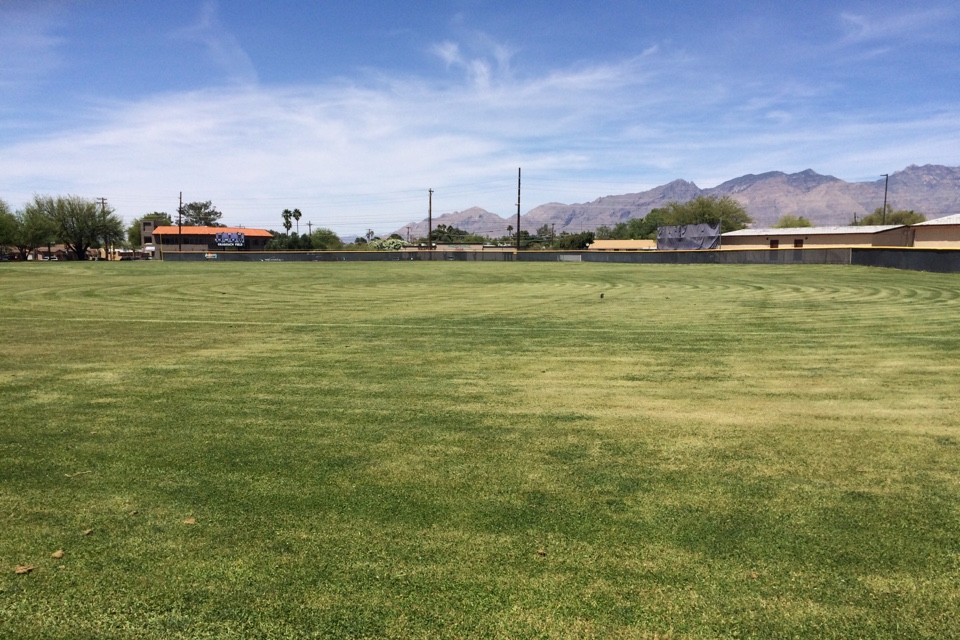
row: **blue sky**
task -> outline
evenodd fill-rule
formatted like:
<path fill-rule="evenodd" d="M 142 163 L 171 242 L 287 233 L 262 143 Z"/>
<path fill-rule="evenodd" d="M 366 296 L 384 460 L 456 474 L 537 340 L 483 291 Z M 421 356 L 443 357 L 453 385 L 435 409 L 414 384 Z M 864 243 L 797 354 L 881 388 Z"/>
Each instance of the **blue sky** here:
<path fill-rule="evenodd" d="M 433 188 L 434 215 L 478 205 L 503 216 L 515 214 L 517 167 L 523 167 L 522 212 L 545 202 L 586 202 L 601 196 L 640 191 L 683 177 L 705 188 L 750 172 L 814 170 L 851 181 L 874 180 L 912 164 L 960 165 L 960 6 L 955 2 L 646 2 L 619 0 L 498 2 L 467 0 L 424 2 L 255 1 L 0 0 L 0 197 L 17 209 L 35 193 L 105 197 L 126 221 L 155 210 L 175 212 L 180 191 L 186 201 L 213 200 L 227 223 L 280 229 L 282 209 L 300 207 L 306 221 L 344 233 L 388 232 L 427 215 L 427 188 Z"/>

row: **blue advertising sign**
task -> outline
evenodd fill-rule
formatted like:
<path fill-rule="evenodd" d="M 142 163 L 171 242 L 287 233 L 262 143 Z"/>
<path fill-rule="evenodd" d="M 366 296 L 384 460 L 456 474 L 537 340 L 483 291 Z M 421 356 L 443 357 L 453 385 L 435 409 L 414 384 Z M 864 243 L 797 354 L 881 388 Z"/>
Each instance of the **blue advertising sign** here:
<path fill-rule="evenodd" d="M 242 247 L 245 243 L 245 236 L 243 232 L 220 232 L 215 235 L 215 241 L 218 246 L 231 246 Z"/>

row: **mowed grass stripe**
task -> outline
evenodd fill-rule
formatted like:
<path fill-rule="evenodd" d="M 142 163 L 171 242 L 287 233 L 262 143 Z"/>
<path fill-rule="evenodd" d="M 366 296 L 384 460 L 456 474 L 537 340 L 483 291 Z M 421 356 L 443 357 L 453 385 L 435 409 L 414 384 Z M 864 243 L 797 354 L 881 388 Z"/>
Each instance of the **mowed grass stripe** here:
<path fill-rule="evenodd" d="M 566 326 L 546 320 L 543 326 L 530 327 L 524 324 L 513 324 L 517 318 L 501 318 L 476 321 L 445 321 L 433 324 L 421 323 L 367 322 L 275 321 L 127 318 L 103 317 L 59 317 L 20 315 L 0 315 L 0 322 L 57 326 L 63 323 L 80 323 L 126 325 L 189 325 L 212 326 L 227 329 L 238 327 L 266 327 L 272 329 L 305 330 L 310 329 L 350 329 L 375 332 L 385 330 L 438 333 L 454 331 L 475 333 L 479 329 L 518 334 L 536 335 L 543 332 L 629 336 L 639 339 L 656 338 L 679 334 L 687 336 L 703 335 L 703 328 L 684 326 L 658 326 L 640 327 L 633 325 L 618 325 L 612 322 L 605 326 Z M 789 329 L 769 327 L 759 328 L 733 324 L 716 324 L 716 330 L 724 332 L 723 338 L 737 341 L 754 338 L 782 336 L 786 340 L 803 341 L 817 338 L 813 336 L 799 336 L 791 335 L 793 329 L 804 328 L 804 324 L 791 319 Z M 909 327 L 885 332 L 901 338 L 934 339 L 942 346 L 952 345 L 952 340 L 942 343 L 943 337 Z M 860 326 L 837 326 L 835 330 L 859 337 L 864 327 Z M 823 325 L 824 319 L 811 320 L 807 324 L 818 327 Z M 880 316 L 878 322 L 887 322 L 890 318 Z M 876 339 L 884 339 L 882 333 Z"/>
<path fill-rule="evenodd" d="M 960 455 L 955 276 L 852 268 L 517 264 L 101 264 L 17 265 L 0 270 L 0 514 L 5 520 L 0 538 L 0 635 L 15 637 L 817 637 L 955 637 L 960 565 Z M 18 563 L 36 567 L 25 576 L 12 573 Z"/>

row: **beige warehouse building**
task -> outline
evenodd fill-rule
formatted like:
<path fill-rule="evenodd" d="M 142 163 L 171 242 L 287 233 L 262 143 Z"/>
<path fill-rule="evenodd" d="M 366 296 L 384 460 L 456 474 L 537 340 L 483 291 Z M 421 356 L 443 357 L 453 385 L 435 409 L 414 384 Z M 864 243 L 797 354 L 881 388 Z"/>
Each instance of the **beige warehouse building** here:
<path fill-rule="evenodd" d="M 877 225 L 875 226 L 853 226 L 745 229 L 722 234 L 721 249 L 778 248 L 822 248 L 845 247 L 912 247 L 913 233 L 911 227 L 900 225 Z"/>

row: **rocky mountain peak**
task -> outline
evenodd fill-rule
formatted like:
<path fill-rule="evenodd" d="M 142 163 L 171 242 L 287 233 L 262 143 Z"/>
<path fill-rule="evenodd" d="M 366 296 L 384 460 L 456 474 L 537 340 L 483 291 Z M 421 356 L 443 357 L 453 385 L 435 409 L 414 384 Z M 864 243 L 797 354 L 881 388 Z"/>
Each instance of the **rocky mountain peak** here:
<path fill-rule="evenodd" d="M 793 174 L 776 171 L 740 176 L 709 189 L 700 189 L 694 182 L 678 179 L 643 192 L 603 196 L 589 202 L 576 204 L 550 203 L 537 206 L 521 217 L 521 228 L 533 231 L 545 224 L 553 226 L 557 233 L 593 230 L 602 225 L 611 226 L 631 218 L 642 218 L 653 209 L 665 206 L 669 201 L 686 202 L 701 195 L 730 196 L 742 204 L 753 218 L 755 227 L 772 226 L 783 215 L 800 215 L 821 226 L 849 224 L 855 216 L 862 217 L 883 205 L 884 179 L 866 182 L 849 182 L 807 169 Z M 926 164 L 922 166 L 912 165 L 889 175 L 888 203 L 898 209 L 911 209 L 926 215 L 928 220 L 960 212 L 960 168 Z M 433 219 L 435 224 L 451 224 L 467 231 L 493 237 L 505 236 L 507 225 L 516 225 L 515 216 L 504 217 L 475 207 Z M 410 225 L 410 234 L 415 237 L 426 236 L 425 221 Z M 408 229 L 404 228 L 397 232 L 405 237 Z"/>

